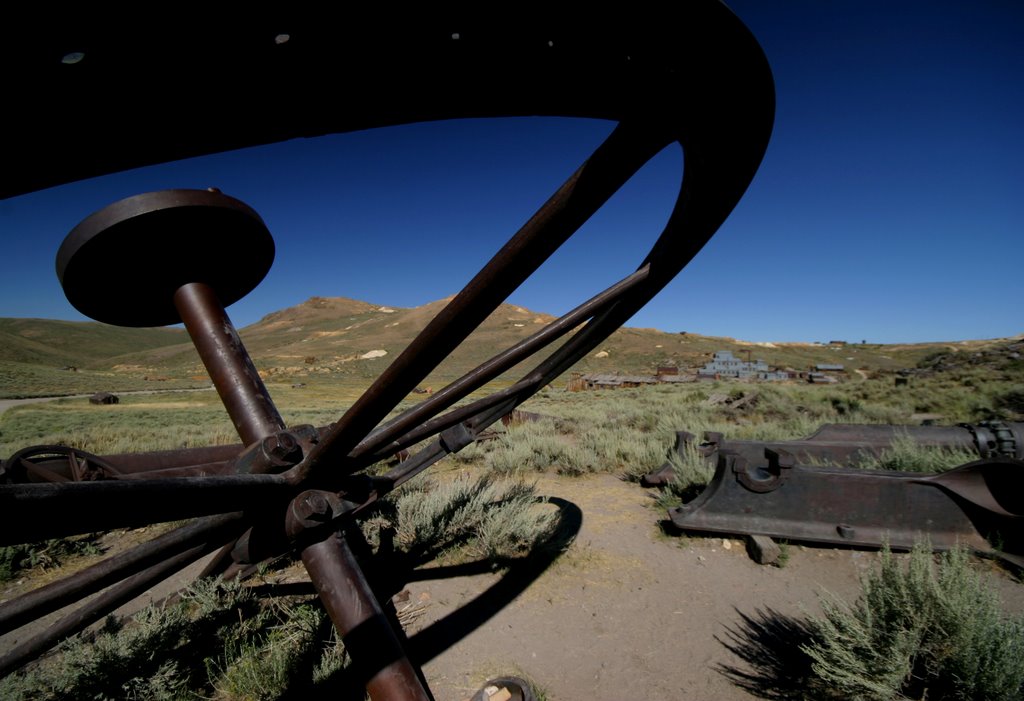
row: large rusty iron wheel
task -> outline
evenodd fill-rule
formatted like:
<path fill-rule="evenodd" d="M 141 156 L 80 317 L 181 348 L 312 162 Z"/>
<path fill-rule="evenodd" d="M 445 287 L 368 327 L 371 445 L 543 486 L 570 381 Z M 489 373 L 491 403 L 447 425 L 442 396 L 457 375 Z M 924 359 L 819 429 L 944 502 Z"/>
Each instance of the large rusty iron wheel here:
<path fill-rule="evenodd" d="M 147 193 L 105 207 L 75 228 L 58 254 L 58 272 L 71 303 L 95 318 L 128 326 L 184 322 L 243 440 L 238 446 L 100 457 L 117 479 L 0 485 L 0 540 L 11 543 L 189 518 L 196 520 L 134 549 L 0 606 L 0 633 L 107 588 L 101 595 L 0 660 L 5 674 L 187 563 L 220 548 L 208 572 L 230 573 L 287 551 L 298 550 L 373 699 L 427 699 L 430 695 L 383 617 L 342 531 L 386 493 L 473 440 L 481 431 L 570 368 L 663 288 L 707 242 L 743 195 L 763 157 L 773 124 L 774 94 L 770 69 L 756 40 L 724 5 L 705 0 L 683 4 L 667 16 L 605 17 L 586 27 L 549 16 L 496 23 L 465 17 L 420 16 L 397 28 L 388 17 L 350 17 L 345 30 L 311 15 L 258 19 L 246 30 L 171 19 L 126 35 L 86 21 L 68 33 L 22 28 L 32 50 L 17 45 L 6 59 L 16 76 L 11 104 L 26 105 L 14 117 L 0 195 L 8 196 L 129 167 L 290 138 L 428 120 L 491 116 L 553 115 L 612 119 L 619 126 L 416 338 L 340 419 L 325 429 L 285 426 L 223 309 L 263 279 L 273 257 L 273 241 L 256 211 L 217 191 L 181 190 Z M 683 147 L 685 170 L 675 206 L 662 233 L 633 272 L 526 339 L 505 350 L 396 418 L 384 419 L 491 313 L 654 155 L 673 143 Z M 100 263 L 136 270 L 130 241 L 143 235 L 202 249 L 202 261 L 168 246 L 167 264 L 112 284 L 89 275 Z M 550 352 L 514 385 L 452 408 L 494 378 L 544 349 Z M 54 133 L 38 116 L 68 104 L 88 105 L 72 128 Z M 427 440 L 426 446 L 380 478 L 365 476 L 367 466 Z M 58 61 L 77 31 L 88 40 L 84 59 L 69 66 Z M 129 61 L 144 46 L 146 62 Z M 104 88 L 131 83 L 131 93 Z"/>

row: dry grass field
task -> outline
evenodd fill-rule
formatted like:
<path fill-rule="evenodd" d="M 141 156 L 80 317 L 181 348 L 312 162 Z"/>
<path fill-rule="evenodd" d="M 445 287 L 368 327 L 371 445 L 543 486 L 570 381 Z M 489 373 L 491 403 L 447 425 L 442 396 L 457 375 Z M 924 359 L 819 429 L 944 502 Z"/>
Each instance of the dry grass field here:
<path fill-rule="evenodd" d="M 553 384 L 521 407 L 547 418 L 496 431 L 489 440 L 467 447 L 385 501 L 361 523 L 373 555 L 364 565 L 379 576 L 381 598 L 392 601 L 438 699 L 466 699 L 489 674 L 513 672 L 533 680 L 542 699 L 701 698 L 887 698 L 894 687 L 874 687 L 856 674 L 827 676 L 815 671 L 808 640 L 823 639 L 835 601 L 855 602 L 874 572 L 890 579 L 917 560 L 906 554 L 895 556 L 896 571 L 876 552 L 786 544 L 783 566 L 758 566 L 746 555 L 743 540 L 682 535 L 665 529 L 665 506 L 693 494 L 707 474 L 689 474 L 665 490 L 642 489 L 635 480 L 665 461 L 677 430 L 721 431 L 731 438 L 787 439 L 805 436 L 824 423 L 916 423 L 915 414 L 940 414 L 944 423 L 1024 418 L 1021 363 L 1008 341 L 968 350 L 918 352 L 907 385 L 895 386 L 892 372 L 873 366 L 837 385 L 763 384 L 724 381 L 574 393 Z M 112 619 L 0 685 L 1 698 L 363 698 L 347 684 L 346 659 L 300 567 L 288 559 L 269 564 L 241 586 L 195 585 L 180 603 L 146 610 L 134 621 Z M 0 456 L 31 444 L 62 443 L 100 454 L 236 442 L 215 392 L 124 393 L 118 405 L 96 406 L 81 397 L 15 406 L 0 415 Z M 989 561 L 974 561 L 942 581 L 947 565 L 937 562 L 938 581 L 959 582 L 963 610 L 986 613 L 991 626 L 968 634 L 972 645 L 997 649 L 996 668 L 1024 645 L 1024 589 L 1017 575 Z M 4 550 L 0 598 L 7 599 L 154 533 L 130 531 Z M 367 384 L 360 374 L 303 367 L 295 375 L 269 373 L 268 385 L 288 423 L 323 425 L 337 418 Z M 1019 698 L 1012 674 L 974 670 L 990 697 Z M 938 682 L 907 687 L 918 698 L 952 698 Z M 935 642 L 915 642 L 938 667 Z M 24 632 L 0 637 L 0 649 L 7 650 Z M 164 597 L 163 589 L 150 592 L 132 607 Z M 283 315 L 260 323 L 293 323 Z M 709 401 L 713 394 L 743 401 Z M 910 626 L 935 627 L 930 618 Z"/>

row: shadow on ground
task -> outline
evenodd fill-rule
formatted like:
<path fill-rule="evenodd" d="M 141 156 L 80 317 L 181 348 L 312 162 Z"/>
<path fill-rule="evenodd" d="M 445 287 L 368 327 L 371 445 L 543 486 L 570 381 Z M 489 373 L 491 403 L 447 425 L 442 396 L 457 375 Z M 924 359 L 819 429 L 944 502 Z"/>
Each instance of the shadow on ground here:
<path fill-rule="evenodd" d="M 718 671 L 739 687 L 760 698 L 778 700 L 797 700 L 812 697 L 811 658 L 801 649 L 814 639 L 814 634 L 805 621 L 781 614 L 769 608 L 763 610 L 759 609 L 751 616 L 738 611 L 741 621 L 736 627 L 726 629 L 725 639 L 716 638 L 721 644 L 747 664 L 746 668 L 729 665 L 719 665 Z"/>
<path fill-rule="evenodd" d="M 467 576 L 504 570 L 502 578 L 471 601 L 403 641 L 407 653 L 417 668 L 437 657 L 492 618 L 523 592 L 557 561 L 576 537 L 582 525 L 582 510 L 567 500 L 551 497 L 547 501 L 558 508 L 558 522 L 550 537 L 524 556 L 497 562 L 480 561 L 450 566 L 412 569 L 413 562 L 405 561 L 405 567 L 396 567 L 393 561 L 382 568 L 366 572 L 381 601 L 388 601 L 409 582 Z M 346 667 L 315 688 L 316 697 L 363 701 L 366 671 Z M 393 606 L 388 606 L 387 611 L 394 629 L 401 634 L 401 627 L 396 618 Z M 382 666 L 390 660 L 381 660 Z"/>

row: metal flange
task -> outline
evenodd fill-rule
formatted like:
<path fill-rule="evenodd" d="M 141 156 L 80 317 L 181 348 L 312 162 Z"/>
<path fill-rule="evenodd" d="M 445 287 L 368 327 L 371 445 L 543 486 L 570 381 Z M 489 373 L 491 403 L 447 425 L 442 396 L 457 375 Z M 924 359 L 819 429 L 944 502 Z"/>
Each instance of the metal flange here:
<path fill-rule="evenodd" d="M 270 269 L 275 253 L 273 238 L 260 216 L 249 206 L 218 191 L 177 189 L 146 193 L 123 199 L 88 216 L 68 234 L 57 253 L 56 272 L 67 298 L 78 311 L 95 320 L 119 326 L 144 327 L 174 324 L 182 321 L 173 301 L 176 290 L 189 283 L 203 282 L 213 288 L 223 306 L 230 305 L 255 288 Z"/>

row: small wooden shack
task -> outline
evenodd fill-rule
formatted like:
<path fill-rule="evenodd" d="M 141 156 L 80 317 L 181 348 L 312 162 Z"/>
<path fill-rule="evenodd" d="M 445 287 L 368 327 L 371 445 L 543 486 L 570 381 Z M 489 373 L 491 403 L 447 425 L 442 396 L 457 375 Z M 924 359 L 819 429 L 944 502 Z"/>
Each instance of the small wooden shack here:
<path fill-rule="evenodd" d="M 98 392 L 89 397 L 89 403 L 97 405 L 104 405 L 119 404 L 119 397 L 109 392 Z"/>

